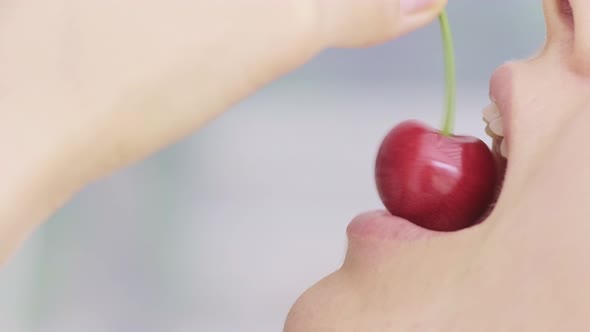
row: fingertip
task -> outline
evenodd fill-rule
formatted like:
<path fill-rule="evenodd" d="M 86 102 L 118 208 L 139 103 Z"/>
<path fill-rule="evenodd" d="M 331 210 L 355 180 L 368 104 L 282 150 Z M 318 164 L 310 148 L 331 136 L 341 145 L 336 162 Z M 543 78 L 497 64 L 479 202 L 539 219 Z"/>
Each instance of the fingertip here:
<path fill-rule="evenodd" d="M 404 20 L 403 25 L 410 30 L 414 30 L 423 26 L 431 22 L 438 17 L 445 8 L 447 4 L 447 0 L 425 0 L 428 4 L 423 4 L 420 10 L 416 10 L 411 12 L 407 12 L 401 17 Z M 422 0 L 411 0 L 420 2 Z"/>
<path fill-rule="evenodd" d="M 400 0 L 400 9 L 404 15 L 409 15 L 418 14 L 426 12 L 440 12 L 446 4 L 447 0 Z"/>
<path fill-rule="evenodd" d="M 324 23 L 324 34 L 327 47 L 364 47 L 376 45 L 392 40 L 426 25 L 433 21 L 447 5 L 447 0 L 367 0 L 363 1 L 355 0 L 317 0 L 323 4 L 321 18 Z"/>

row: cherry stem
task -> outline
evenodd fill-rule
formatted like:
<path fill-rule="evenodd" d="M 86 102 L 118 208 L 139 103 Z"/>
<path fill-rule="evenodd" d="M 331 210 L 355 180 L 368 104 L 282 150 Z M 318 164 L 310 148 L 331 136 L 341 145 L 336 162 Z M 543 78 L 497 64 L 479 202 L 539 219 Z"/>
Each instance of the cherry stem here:
<path fill-rule="evenodd" d="M 453 132 L 454 128 L 456 105 L 456 88 L 455 65 L 453 42 L 451 30 L 446 11 L 444 8 L 439 16 L 439 19 L 442 36 L 444 50 L 445 68 L 445 86 L 446 90 L 445 113 L 442 132 L 444 136 L 450 136 Z"/>

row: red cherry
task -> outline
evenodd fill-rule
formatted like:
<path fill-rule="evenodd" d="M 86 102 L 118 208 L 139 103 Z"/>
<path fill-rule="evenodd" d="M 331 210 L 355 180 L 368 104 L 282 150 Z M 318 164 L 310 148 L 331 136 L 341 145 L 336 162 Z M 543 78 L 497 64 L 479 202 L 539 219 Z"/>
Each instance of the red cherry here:
<path fill-rule="evenodd" d="M 453 135 L 445 136 L 441 132 L 419 122 L 411 120 L 402 123 L 391 130 L 385 138 L 378 153 L 375 170 L 377 188 L 382 202 L 391 214 L 404 218 L 422 227 L 436 231 L 455 231 L 474 225 L 493 201 L 496 178 L 496 169 L 493 154 L 484 142 L 474 137 Z"/>

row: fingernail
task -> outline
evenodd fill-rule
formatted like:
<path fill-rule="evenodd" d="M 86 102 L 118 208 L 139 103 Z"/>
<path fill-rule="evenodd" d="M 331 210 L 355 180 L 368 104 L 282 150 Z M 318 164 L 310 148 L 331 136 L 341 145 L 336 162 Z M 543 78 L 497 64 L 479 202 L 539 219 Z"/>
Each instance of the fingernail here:
<path fill-rule="evenodd" d="M 411 14 L 419 12 L 430 8 L 436 1 L 437 0 L 400 0 L 400 3 L 401 11 L 406 14 Z"/>

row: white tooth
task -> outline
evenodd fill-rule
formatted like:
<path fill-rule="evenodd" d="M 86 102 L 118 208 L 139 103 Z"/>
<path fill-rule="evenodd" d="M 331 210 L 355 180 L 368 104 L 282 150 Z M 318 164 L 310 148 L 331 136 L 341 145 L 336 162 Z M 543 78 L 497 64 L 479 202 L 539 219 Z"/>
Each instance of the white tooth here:
<path fill-rule="evenodd" d="M 508 151 L 507 150 L 507 146 L 506 139 L 503 139 L 501 144 L 500 149 L 501 155 L 506 158 L 507 158 Z"/>
<path fill-rule="evenodd" d="M 504 136 L 502 119 L 500 118 L 498 118 L 490 122 L 489 126 L 491 131 L 495 134 L 499 136 Z"/>
<path fill-rule="evenodd" d="M 498 136 L 494 133 L 493 133 L 489 127 L 489 126 L 490 125 L 486 126 L 485 131 L 487 135 L 493 139 L 495 139 L 499 137 L 500 136 Z"/>
<path fill-rule="evenodd" d="M 495 103 L 491 103 L 482 111 L 484 120 L 489 123 L 501 117 L 501 114 L 496 104 Z"/>

